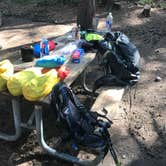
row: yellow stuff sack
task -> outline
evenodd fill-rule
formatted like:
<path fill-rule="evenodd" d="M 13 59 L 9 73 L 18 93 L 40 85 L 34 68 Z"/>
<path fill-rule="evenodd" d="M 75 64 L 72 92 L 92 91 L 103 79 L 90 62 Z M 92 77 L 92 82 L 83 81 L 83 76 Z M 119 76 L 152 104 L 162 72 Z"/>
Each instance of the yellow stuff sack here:
<path fill-rule="evenodd" d="M 24 70 L 16 73 L 11 76 L 7 82 L 7 87 L 9 91 L 13 96 L 17 96 L 22 95 L 22 86 L 26 84 L 28 82 L 33 78 L 36 77 L 37 74 L 41 74 L 41 72 L 35 71 L 34 68 L 31 68 Z"/>
<path fill-rule="evenodd" d="M 54 85 L 59 82 L 60 79 L 57 76 L 57 72 L 53 69 L 48 72 L 40 76 L 36 77 L 31 80 L 26 84 L 23 87 L 23 94 L 25 98 L 26 99 L 30 101 L 35 101 L 39 100 L 44 97 L 48 95 L 51 91 Z"/>
<path fill-rule="evenodd" d="M 7 89 L 6 84 L 7 84 L 7 80 L 13 75 L 14 69 L 13 64 L 7 59 L 0 62 L 0 91 Z"/>

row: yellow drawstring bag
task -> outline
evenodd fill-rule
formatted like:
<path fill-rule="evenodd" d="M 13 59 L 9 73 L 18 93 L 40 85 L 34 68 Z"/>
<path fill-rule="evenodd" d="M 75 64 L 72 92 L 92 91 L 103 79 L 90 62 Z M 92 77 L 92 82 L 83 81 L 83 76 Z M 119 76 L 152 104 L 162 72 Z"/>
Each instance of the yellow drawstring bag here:
<path fill-rule="evenodd" d="M 22 95 L 22 86 L 24 85 L 37 75 L 39 74 L 40 75 L 41 73 L 42 72 L 34 68 L 28 68 L 28 69 L 20 71 L 20 72 L 13 74 L 13 76 L 11 76 L 7 82 L 7 87 L 9 91 L 13 96 L 17 96 Z"/>
<path fill-rule="evenodd" d="M 13 75 L 14 69 L 13 64 L 7 59 L 0 62 L 0 91 L 7 89 L 6 84 L 7 84 L 7 80 Z"/>
<path fill-rule="evenodd" d="M 40 76 L 36 77 L 32 79 L 26 84 L 23 87 L 23 94 L 25 98 L 26 99 L 30 101 L 35 101 L 39 100 L 44 97 L 48 95 L 51 91 L 54 85 L 59 82 L 60 79 L 57 76 L 57 72 L 53 69 L 48 72 Z"/>

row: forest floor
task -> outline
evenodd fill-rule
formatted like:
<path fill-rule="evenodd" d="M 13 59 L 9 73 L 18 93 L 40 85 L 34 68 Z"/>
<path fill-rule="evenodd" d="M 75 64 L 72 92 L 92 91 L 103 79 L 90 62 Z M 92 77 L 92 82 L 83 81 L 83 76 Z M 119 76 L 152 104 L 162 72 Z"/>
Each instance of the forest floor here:
<path fill-rule="evenodd" d="M 137 86 L 125 94 L 120 105 L 120 111 L 113 120 L 113 124 L 111 133 L 113 142 L 118 150 L 118 154 L 123 166 L 166 166 L 166 71 L 166 11 L 159 8 L 152 8 L 152 13 L 150 18 L 140 18 L 139 15 L 143 8 L 133 3 L 123 3 L 120 10 L 112 10 L 114 18 L 113 31 L 123 31 L 139 49 L 141 56 L 141 77 Z M 4 14 L 2 27 L 0 27 L 0 44 L 2 47 L 0 54 L 2 56 L 13 50 L 17 50 L 22 45 L 35 42 L 40 40 L 42 36 L 49 38 L 53 38 L 64 33 L 69 31 L 75 25 L 76 7 L 69 7 L 63 6 L 60 8 L 54 5 L 50 6 L 38 6 L 33 4 L 25 6 L 21 5 L 13 5 L 0 1 L 0 9 Z M 25 131 L 24 135 L 17 142 L 8 142 L 0 140 L 0 166 L 12 165 L 27 166 L 46 166 L 57 165 L 68 166 L 73 165 L 59 160 L 54 160 L 43 153 L 36 140 L 35 131 Z M 5 102 L 1 102 L 0 113 L 0 129 L 3 131 L 7 130 L 12 132 L 11 111 L 10 102 L 7 107 Z M 104 29 L 104 18 L 100 18 L 99 29 Z M 110 159 L 106 158 L 103 163 L 104 166 L 109 166 Z M 102 8 L 99 8 L 98 15 L 102 14 L 106 11 Z M 48 137 L 49 143 L 57 141 L 50 137 Z M 162 79 L 159 81 L 155 81 L 158 75 Z M 55 120 L 50 116 L 50 122 Z M 51 128 L 46 130 L 51 133 Z M 63 20 L 64 24 L 59 24 Z M 25 108 L 24 103 L 21 107 Z M 49 110 L 47 114 L 51 114 Z"/>

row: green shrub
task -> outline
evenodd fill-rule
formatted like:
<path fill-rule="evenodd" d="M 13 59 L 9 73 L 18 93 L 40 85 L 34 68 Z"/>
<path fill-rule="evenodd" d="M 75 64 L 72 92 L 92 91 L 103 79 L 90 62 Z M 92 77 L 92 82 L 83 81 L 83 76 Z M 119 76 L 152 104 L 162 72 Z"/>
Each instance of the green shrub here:
<path fill-rule="evenodd" d="M 166 9 L 166 2 L 162 2 L 161 4 L 160 2 L 160 6 L 162 9 Z"/>
<path fill-rule="evenodd" d="M 155 1 L 153 0 L 139 0 L 139 4 L 143 5 L 147 4 L 151 4 Z"/>

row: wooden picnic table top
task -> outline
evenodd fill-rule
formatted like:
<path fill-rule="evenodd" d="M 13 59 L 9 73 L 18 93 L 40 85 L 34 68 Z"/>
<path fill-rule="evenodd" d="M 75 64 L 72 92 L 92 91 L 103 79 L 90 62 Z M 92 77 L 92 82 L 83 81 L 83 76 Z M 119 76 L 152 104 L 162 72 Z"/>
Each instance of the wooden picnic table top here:
<path fill-rule="evenodd" d="M 90 63 L 91 62 L 93 61 L 95 57 L 95 53 L 85 53 L 85 54 L 82 58 L 80 62 L 81 63 L 72 63 L 70 59 L 70 56 L 66 61 L 65 66 L 70 68 L 70 73 L 68 77 L 64 80 L 69 87 L 77 78 Z M 67 33 L 54 39 L 54 42 L 58 43 L 58 47 L 56 47 L 56 49 L 50 52 L 50 56 L 55 56 L 61 48 L 65 46 L 67 44 L 71 42 L 75 42 L 72 40 L 67 39 L 68 33 Z M 13 62 L 14 66 L 14 68 L 15 72 L 20 71 L 27 68 L 32 67 L 36 66 L 35 65 L 36 60 L 32 61 L 33 62 L 28 62 L 22 63 L 22 61 L 20 57 L 19 58 Z M 24 100 L 28 102 L 30 102 L 31 101 L 27 101 L 23 96 L 18 96 L 16 97 L 12 95 L 7 91 L 2 91 L 4 92 L 0 92 L 0 96 L 1 100 L 3 98 L 20 100 Z M 46 105 L 50 104 L 49 99 L 49 94 L 48 96 L 44 98 L 39 101 L 31 102 L 32 103 L 42 105 Z"/>
<path fill-rule="evenodd" d="M 95 53 L 85 53 L 80 62 L 81 63 L 72 63 L 70 59 L 68 61 L 65 65 L 65 66 L 70 68 L 70 72 L 69 76 L 64 80 L 69 87 L 72 84 L 83 71 L 90 63 L 91 62 L 93 61 L 95 57 Z M 16 97 L 12 95 L 7 91 L 4 91 L 0 92 L 0 97 L 1 99 L 4 98 L 12 100 L 13 99 L 20 100 L 24 100 L 28 102 L 30 102 L 31 101 L 27 101 L 23 96 L 18 96 Z M 24 63 L 16 65 L 15 64 L 15 69 L 18 70 L 20 68 L 24 69 L 28 67 L 33 67 L 35 65 L 35 61 L 32 62 Z M 38 101 L 31 102 L 31 103 L 41 105 L 48 105 L 50 104 L 49 95 L 48 96 Z"/>

